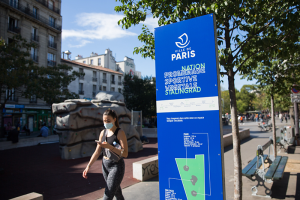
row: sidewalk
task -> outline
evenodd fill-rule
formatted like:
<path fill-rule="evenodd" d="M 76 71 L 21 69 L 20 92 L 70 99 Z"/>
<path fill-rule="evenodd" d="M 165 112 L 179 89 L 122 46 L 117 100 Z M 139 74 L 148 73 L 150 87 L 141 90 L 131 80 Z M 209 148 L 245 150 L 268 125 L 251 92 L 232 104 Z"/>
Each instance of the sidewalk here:
<path fill-rule="evenodd" d="M 288 149 L 290 150 L 286 155 L 282 150 L 278 155 L 289 156 L 287 167 L 286 165 L 284 176 L 282 180 L 277 182 L 274 182 L 271 188 L 273 195 L 273 199 L 300 199 L 300 146 L 292 147 Z M 258 145 L 261 145 L 267 142 L 272 134 L 272 132 L 261 132 L 257 126 L 257 122 L 247 122 L 243 125 L 239 126 L 245 128 L 250 128 L 251 137 L 241 142 L 241 146 L 242 166 L 245 167 L 248 163 L 248 162 L 254 158 L 256 151 Z M 123 192 L 125 199 L 134 199 L 155 200 L 159 200 L 159 186 L 158 177 L 157 177 L 150 180 L 143 182 L 138 183 L 134 185 L 124 189 Z M 233 153 L 232 146 L 224 148 L 225 174 L 226 200 L 233 200 L 234 190 L 233 161 Z M 264 198 L 252 196 L 251 189 L 252 186 L 256 185 L 256 182 L 253 182 L 244 176 L 242 179 L 243 183 L 243 200 L 259 200 Z M 291 124 L 281 123 L 279 122 L 277 126 L 278 128 Z"/>
<path fill-rule="evenodd" d="M 82 178 L 82 173 L 91 158 L 89 157 L 71 160 L 61 160 L 59 152 L 59 143 L 49 144 L 5 150 L 0 151 L 0 168 L 4 168 L 4 171 L 0 173 L 0 199 L 9 199 L 33 192 L 36 192 L 42 194 L 45 200 L 77 199 L 84 200 L 94 200 L 103 196 L 105 184 L 102 173 L 102 158 L 100 157 L 93 165 L 88 173 L 88 179 Z M 143 145 L 144 149 L 142 151 L 135 153 L 130 153 L 128 158 L 125 159 L 125 175 L 121 187 L 124 188 L 139 182 L 138 180 L 132 178 L 132 163 L 157 155 L 157 139 L 150 139 L 150 143 Z"/>

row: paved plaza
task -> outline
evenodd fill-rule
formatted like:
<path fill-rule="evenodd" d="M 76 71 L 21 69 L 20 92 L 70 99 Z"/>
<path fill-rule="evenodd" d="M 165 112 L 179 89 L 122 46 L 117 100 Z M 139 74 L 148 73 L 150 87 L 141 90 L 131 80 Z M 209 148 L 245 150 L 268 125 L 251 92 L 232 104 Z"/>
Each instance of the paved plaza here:
<path fill-rule="evenodd" d="M 102 175 L 101 163 L 101 158 L 91 167 L 87 180 L 82 178 L 82 173 L 90 158 L 85 158 L 70 160 L 61 160 L 59 152 L 59 145 L 56 143 L 0 151 L 0 157 L 2 161 L 0 167 L 4 168 L 4 172 L 0 174 L 0 199 L 8 199 L 23 195 L 32 192 L 43 194 L 45 200 L 71 199 L 90 200 L 101 199 L 103 195 L 105 186 L 105 182 Z M 126 170 L 124 179 L 121 185 L 125 199 L 136 199 L 155 200 L 159 199 L 159 188 L 158 176 L 145 182 L 140 182 L 132 177 L 132 163 L 141 160 L 157 155 L 157 139 L 151 139 L 149 144 L 144 145 L 144 150 L 137 153 L 131 153 L 126 160 Z M 282 149 L 278 155 L 289 156 L 283 179 L 270 185 L 273 193 L 273 199 L 300 199 L 300 147 L 291 146 L 287 155 Z M 271 132 L 262 132 L 257 126 L 257 122 L 248 122 L 240 124 L 240 128 L 250 128 L 251 134 L 250 138 L 243 140 L 241 144 L 242 164 L 244 168 L 249 161 L 253 159 L 258 145 L 266 143 L 272 134 Z M 224 150 L 225 171 L 226 199 L 229 200 L 233 199 L 233 157 L 232 146 L 228 146 Z M 250 188 L 256 184 L 243 176 L 243 200 L 252 200 L 265 199 L 258 197 L 252 197 Z M 279 128 L 289 124 L 277 122 L 277 127 Z M 228 125 L 223 129 L 230 130 Z"/>

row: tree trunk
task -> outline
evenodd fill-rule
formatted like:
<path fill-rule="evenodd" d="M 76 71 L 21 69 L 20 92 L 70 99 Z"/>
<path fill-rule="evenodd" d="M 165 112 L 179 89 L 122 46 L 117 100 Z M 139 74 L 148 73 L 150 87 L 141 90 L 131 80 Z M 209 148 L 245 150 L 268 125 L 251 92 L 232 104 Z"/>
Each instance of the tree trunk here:
<path fill-rule="evenodd" d="M 275 119 L 274 106 L 274 95 L 271 95 L 271 113 L 272 123 L 273 135 L 273 139 L 274 153 L 275 157 L 277 156 L 277 152 L 276 139 Z"/>
<path fill-rule="evenodd" d="M 228 71 L 229 92 L 230 96 L 231 117 L 232 125 L 233 146 L 233 151 L 234 171 L 234 200 L 241 200 L 242 198 L 242 171 L 240 147 L 240 141 L 238 124 L 237 111 L 236 97 L 234 79 L 234 74 L 233 69 L 232 69 Z"/>

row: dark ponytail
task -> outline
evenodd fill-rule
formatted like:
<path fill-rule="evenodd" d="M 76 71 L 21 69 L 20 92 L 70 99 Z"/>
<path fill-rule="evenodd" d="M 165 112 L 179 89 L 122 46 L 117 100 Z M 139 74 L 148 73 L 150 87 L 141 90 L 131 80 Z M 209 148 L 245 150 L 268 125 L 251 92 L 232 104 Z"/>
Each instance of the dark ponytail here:
<path fill-rule="evenodd" d="M 115 124 L 117 128 L 119 128 L 119 124 L 118 117 L 115 111 L 110 109 L 106 110 L 103 114 L 104 115 L 110 116 L 114 119 L 116 119 Z"/>

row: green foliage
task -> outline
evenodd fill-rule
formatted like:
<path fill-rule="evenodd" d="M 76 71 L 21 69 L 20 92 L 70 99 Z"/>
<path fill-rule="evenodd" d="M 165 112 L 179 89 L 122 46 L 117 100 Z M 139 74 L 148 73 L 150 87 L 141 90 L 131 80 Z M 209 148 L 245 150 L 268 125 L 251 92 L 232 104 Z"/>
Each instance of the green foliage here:
<path fill-rule="evenodd" d="M 230 114 L 231 113 L 230 108 L 230 100 L 229 91 L 227 90 L 223 90 L 225 91 L 221 91 L 222 105 L 222 114 L 226 114 L 226 113 Z"/>
<path fill-rule="evenodd" d="M 143 116 L 144 117 L 152 118 L 150 117 L 155 116 L 156 116 L 156 82 L 155 78 L 149 77 L 145 77 L 142 79 L 140 79 L 136 76 L 132 77 L 131 75 L 127 74 L 125 74 L 124 79 L 124 88 L 122 94 L 124 95 L 126 106 L 129 110 L 133 110 L 138 111 L 142 110 Z"/>
<path fill-rule="evenodd" d="M 29 98 L 34 95 L 50 104 L 58 102 L 63 98 L 78 98 L 78 95 L 71 93 L 66 89 L 70 82 L 74 80 L 82 74 L 77 72 L 71 72 L 72 68 L 66 65 L 60 65 L 52 67 L 42 67 L 37 65 L 30 57 L 30 51 L 32 47 L 36 47 L 35 43 L 28 42 L 19 35 L 13 36 L 13 42 L 9 44 L 2 43 L 0 46 L 0 92 L 1 97 L 5 95 L 7 89 L 14 89 L 17 95 L 22 97 Z M 4 97 L 4 102 L 0 105 L 3 107 L 8 100 Z"/>

